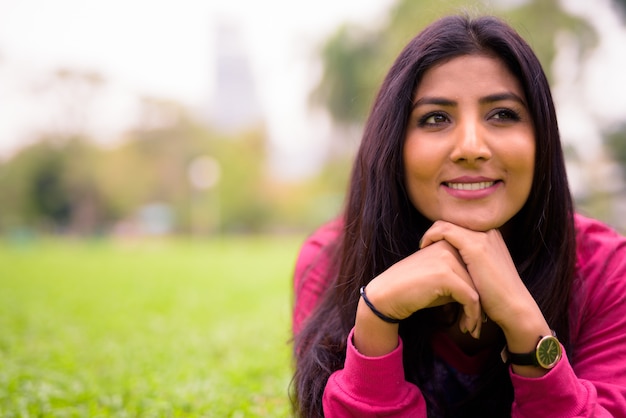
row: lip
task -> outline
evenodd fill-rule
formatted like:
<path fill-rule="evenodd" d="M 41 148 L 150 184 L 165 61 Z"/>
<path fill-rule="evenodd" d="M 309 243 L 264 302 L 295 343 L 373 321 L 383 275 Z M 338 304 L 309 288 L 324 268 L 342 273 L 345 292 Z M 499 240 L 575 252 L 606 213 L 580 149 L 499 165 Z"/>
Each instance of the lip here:
<path fill-rule="evenodd" d="M 459 199 L 468 200 L 482 199 L 487 197 L 496 192 L 503 184 L 501 180 L 482 176 L 463 176 L 447 180 L 441 183 L 442 188 L 451 196 Z"/>

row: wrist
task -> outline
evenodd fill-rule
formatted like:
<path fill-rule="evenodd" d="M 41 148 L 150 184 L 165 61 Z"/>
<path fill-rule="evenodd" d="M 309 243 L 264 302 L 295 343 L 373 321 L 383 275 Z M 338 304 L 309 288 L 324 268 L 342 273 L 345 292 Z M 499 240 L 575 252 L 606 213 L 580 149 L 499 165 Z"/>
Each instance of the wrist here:
<path fill-rule="evenodd" d="M 369 357 L 378 357 L 389 353 L 397 348 L 398 344 L 398 333 L 399 325 L 396 323 L 390 323 L 382 321 L 379 317 L 375 315 L 362 298 L 360 298 L 357 308 L 355 327 L 353 339 L 353 343 L 358 352 Z"/>
<path fill-rule="evenodd" d="M 366 286 L 362 286 L 360 289 L 360 295 L 363 301 L 374 314 L 383 321 L 388 323 L 395 324 L 399 323 L 400 319 L 393 318 L 379 311 L 369 299 L 366 293 Z"/>
<path fill-rule="evenodd" d="M 509 320 L 505 323 L 499 324 L 505 336 L 507 346 L 510 352 L 527 352 L 531 350 L 536 346 L 539 336 L 551 335 L 552 331 L 539 308 L 535 305 L 534 309 L 520 310 L 513 314 L 509 315 Z"/>
<path fill-rule="evenodd" d="M 536 347 L 539 337 L 550 335 L 552 335 L 552 331 L 546 324 L 543 326 L 539 326 L 529 327 L 525 329 L 521 327 L 513 332 L 504 332 L 508 351 L 515 353 L 521 353 L 528 352 Z"/>

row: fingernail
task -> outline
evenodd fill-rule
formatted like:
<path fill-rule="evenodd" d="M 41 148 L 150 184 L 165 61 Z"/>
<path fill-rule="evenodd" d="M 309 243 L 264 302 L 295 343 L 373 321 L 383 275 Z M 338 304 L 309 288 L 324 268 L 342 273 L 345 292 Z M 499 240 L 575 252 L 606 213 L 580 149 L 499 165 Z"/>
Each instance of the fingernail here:
<path fill-rule="evenodd" d="M 469 332 L 472 337 L 476 339 L 479 339 L 480 335 L 480 331 L 481 325 L 480 327 L 480 322 L 475 322 L 477 323 L 474 323 L 472 328 Z M 469 326 L 467 329 L 469 330 Z"/>
<path fill-rule="evenodd" d="M 481 330 L 480 328 L 476 328 L 471 335 L 476 339 L 480 339 Z"/>

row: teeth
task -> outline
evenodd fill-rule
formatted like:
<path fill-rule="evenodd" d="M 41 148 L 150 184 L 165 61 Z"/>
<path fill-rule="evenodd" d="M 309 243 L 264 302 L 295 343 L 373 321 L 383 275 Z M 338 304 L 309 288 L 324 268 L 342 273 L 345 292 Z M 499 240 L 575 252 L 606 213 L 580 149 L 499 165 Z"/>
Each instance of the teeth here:
<path fill-rule="evenodd" d="M 493 181 L 488 182 L 468 183 L 447 183 L 447 186 L 453 189 L 460 190 L 479 190 L 487 188 L 492 186 L 496 183 Z"/>

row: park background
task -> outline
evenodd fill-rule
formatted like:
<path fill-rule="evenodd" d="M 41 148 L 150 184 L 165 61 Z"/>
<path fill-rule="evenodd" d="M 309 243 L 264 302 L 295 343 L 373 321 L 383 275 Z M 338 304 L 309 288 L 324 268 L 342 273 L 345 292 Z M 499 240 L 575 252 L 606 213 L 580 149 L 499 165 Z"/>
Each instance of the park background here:
<path fill-rule="evenodd" d="M 550 77 L 566 152 L 569 178 L 578 209 L 625 232 L 626 100 L 626 2 L 622 0 L 517 0 L 420 2 L 408 0 L 338 1 L 206 1 L 0 0 L 0 363 L 0 417 L 79 417 L 90 416 L 141 417 L 289 417 L 291 276 L 298 249 L 307 234 L 340 211 L 352 159 L 375 90 L 401 47 L 425 24 L 448 12 L 492 13 L 507 19 L 533 46 Z"/>

